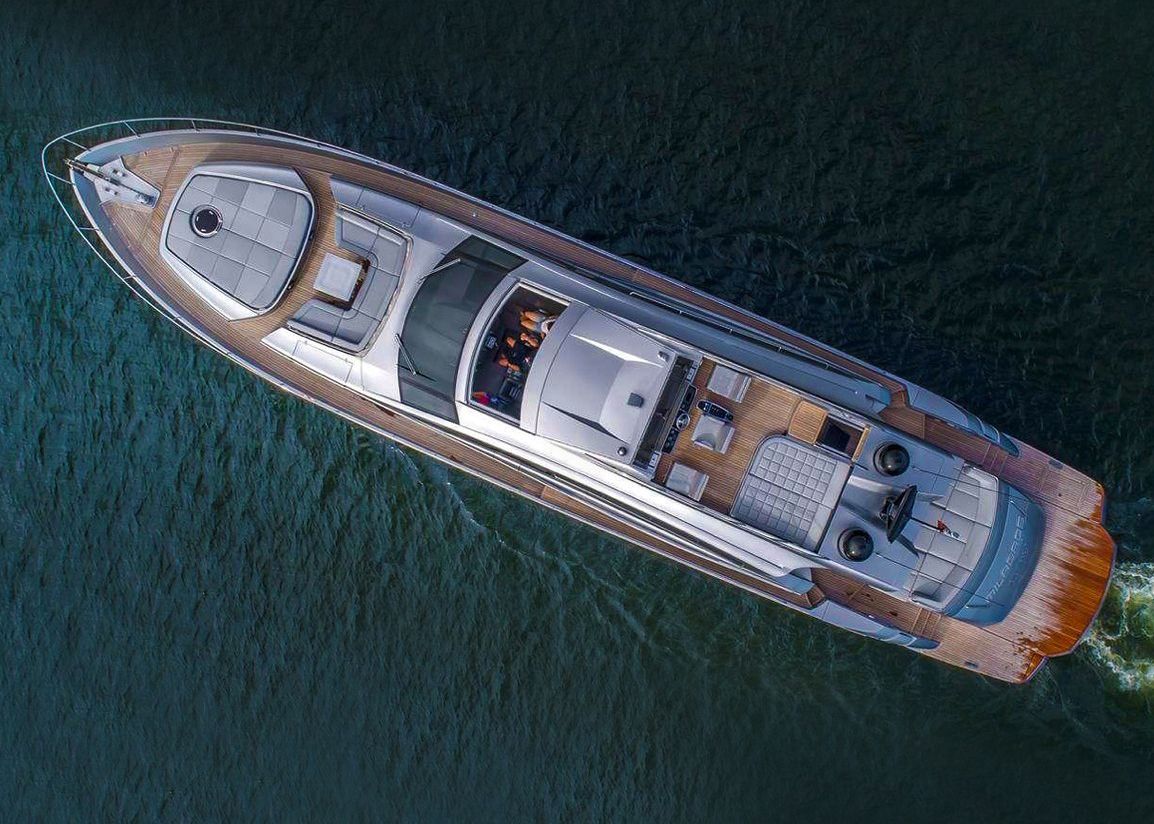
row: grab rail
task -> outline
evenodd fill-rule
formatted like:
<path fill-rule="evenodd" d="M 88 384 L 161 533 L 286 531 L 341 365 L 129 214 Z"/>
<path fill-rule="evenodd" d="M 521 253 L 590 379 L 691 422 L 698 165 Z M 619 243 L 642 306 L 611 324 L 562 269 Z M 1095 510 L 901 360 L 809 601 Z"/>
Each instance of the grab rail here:
<path fill-rule="evenodd" d="M 290 139 L 313 147 L 355 156 L 359 160 L 378 166 L 388 166 L 381 161 L 355 151 L 289 132 L 241 122 L 207 118 L 179 117 L 154 117 L 115 120 L 87 126 L 61 134 L 46 143 L 41 152 L 42 171 L 55 199 L 72 227 L 101 262 L 135 295 L 179 327 L 186 328 L 181 319 L 156 302 L 148 292 L 137 285 L 135 276 L 108 255 L 101 245 L 91 237 L 100 234 L 70 197 L 63 196 L 62 185 L 71 189 L 75 186 L 71 179 L 53 171 L 56 165 L 50 155 L 64 144 L 81 151 L 89 151 L 92 147 L 83 136 L 102 131 L 111 133 L 102 136 L 100 143 L 131 137 L 139 137 L 142 132 L 188 129 L 198 132 L 204 129 L 217 127 L 264 136 L 272 136 Z"/>

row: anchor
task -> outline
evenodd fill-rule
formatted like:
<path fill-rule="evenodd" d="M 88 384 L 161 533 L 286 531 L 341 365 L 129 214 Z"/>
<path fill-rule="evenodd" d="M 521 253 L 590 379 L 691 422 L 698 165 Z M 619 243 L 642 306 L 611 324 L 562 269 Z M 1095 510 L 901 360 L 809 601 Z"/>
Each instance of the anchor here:
<path fill-rule="evenodd" d="M 121 174 L 116 169 L 111 175 L 101 167 L 72 158 L 68 158 L 64 161 L 69 168 L 81 174 L 97 186 L 98 190 L 103 188 L 104 193 L 112 197 L 130 200 L 139 205 L 150 207 L 155 204 L 156 198 L 151 194 L 134 188 L 124 181 L 116 179 L 113 174 Z"/>

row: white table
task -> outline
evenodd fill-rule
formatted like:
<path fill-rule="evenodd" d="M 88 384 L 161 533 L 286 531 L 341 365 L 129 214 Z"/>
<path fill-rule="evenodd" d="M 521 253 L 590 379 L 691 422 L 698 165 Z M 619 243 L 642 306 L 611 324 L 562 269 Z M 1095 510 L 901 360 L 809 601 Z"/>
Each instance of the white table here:
<path fill-rule="evenodd" d="M 362 270 L 361 265 L 330 253 L 326 253 L 314 283 L 314 289 L 324 293 L 345 303 L 351 298 Z"/>

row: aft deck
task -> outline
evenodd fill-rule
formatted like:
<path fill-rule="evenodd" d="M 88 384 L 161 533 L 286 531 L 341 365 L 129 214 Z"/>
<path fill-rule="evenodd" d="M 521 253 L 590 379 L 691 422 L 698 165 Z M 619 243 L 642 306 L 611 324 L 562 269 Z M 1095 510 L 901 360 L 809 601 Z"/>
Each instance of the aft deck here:
<path fill-rule="evenodd" d="M 743 481 L 758 450 L 767 439 L 776 435 L 787 435 L 807 445 L 815 444 L 828 417 L 826 410 L 786 387 L 754 376 L 741 402 L 737 402 L 709 390 L 709 382 L 717 363 L 707 358 L 702 363 L 693 381 L 696 393 L 688 424 L 670 452 L 662 456 L 655 473 L 655 482 L 665 483 L 673 464 L 681 464 L 709 476 L 700 502 L 713 510 L 728 516 L 732 511 Z M 733 437 L 724 454 L 694 444 L 691 435 L 703 414 L 696 403 L 702 400 L 710 401 L 723 407 L 732 414 Z"/>
<path fill-rule="evenodd" d="M 940 644 L 926 655 L 1015 683 L 1029 678 L 1048 657 L 1063 654 L 1074 648 L 1100 606 L 1113 563 L 1113 544 L 1101 526 L 1103 495 L 1100 484 L 1025 445 L 1017 456 L 907 406 L 905 385 L 856 361 L 688 287 L 409 174 L 307 148 L 233 141 L 223 134 L 213 141 L 155 149 L 124 158 L 129 169 L 161 190 L 159 202 L 152 212 L 111 201 L 101 207 L 132 249 L 134 275 L 160 303 L 169 307 L 189 331 L 283 388 L 358 423 L 606 531 L 747 590 L 808 608 L 828 597 Z M 600 509 L 516 466 L 493 457 L 321 377 L 260 342 L 319 293 L 312 287 L 326 253 L 354 261 L 355 257 L 335 243 L 336 208 L 329 184 L 334 175 L 432 210 L 562 264 L 598 272 L 685 301 L 820 356 L 885 385 L 893 393 L 893 404 L 881 414 L 886 423 L 956 453 L 1014 484 L 1045 506 L 1047 523 L 1040 563 L 1019 605 L 1003 623 L 982 628 L 944 617 L 876 591 L 833 571 L 814 571 L 815 589 L 801 596 L 655 537 L 609 509 Z M 214 161 L 280 164 L 295 168 L 307 185 L 316 207 L 314 231 L 289 290 L 270 311 L 255 318 L 229 321 L 207 307 L 165 264 L 158 252 L 163 222 L 176 191 L 194 167 Z M 727 455 L 698 454 L 687 438 L 657 466 L 660 480 L 679 459 L 711 475 L 703 500 L 719 512 L 730 510 L 754 449 L 767 435 L 787 433 L 812 444 L 826 413 L 796 393 L 756 379 L 744 401 L 732 409 L 737 432 Z M 709 364 L 696 378 L 701 390 L 709 379 Z"/>

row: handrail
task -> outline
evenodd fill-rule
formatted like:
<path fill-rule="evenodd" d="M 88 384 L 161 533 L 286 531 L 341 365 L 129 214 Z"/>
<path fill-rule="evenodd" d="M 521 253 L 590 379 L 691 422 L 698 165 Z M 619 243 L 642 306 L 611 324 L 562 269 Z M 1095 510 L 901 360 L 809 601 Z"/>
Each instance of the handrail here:
<path fill-rule="evenodd" d="M 100 233 L 93 227 L 79 225 L 58 191 L 56 181 L 66 182 L 48 170 L 48 151 L 62 141 L 83 148 L 83 144 L 71 138 L 102 129 L 120 128 L 127 132 L 118 139 L 142 134 L 135 127 L 150 123 L 156 131 L 176 131 L 183 128 L 198 132 L 205 128 L 217 127 L 237 131 L 245 131 L 255 135 L 283 138 L 310 147 L 352 158 L 369 165 L 430 183 L 441 188 L 446 187 L 362 153 L 319 140 L 284 131 L 241 122 L 207 118 L 177 117 L 154 117 L 113 120 L 66 132 L 46 144 L 41 154 L 43 171 L 57 201 L 76 230 L 105 265 L 138 296 L 179 325 L 184 326 L 164 308 L 157 305 L 134 284 L 136 279 L 130 271 L 125 276 L 100 250 L 87 235 Z M 945 424 L 1014 455 L 1017 449 L 1006 446 L 1013 443 L 1003 438 L 994 441 L 983 431 L 966 431 L 943 419 Z M 555 231 L 534 221 L 514 215 L 501 207 L 485 204 L 489 208 L 518 219 L 550 233 Z M 694 287 L 682 283 L 681 287 L 695 294 L 711 297 Z M 638 270 L 664 277 L 641 265 L 628 263 Z M 884 381 L 857 376 L 862 380 L 884 387 Z M 829 364 L 822 364 L 836 373 L 851 372 Z M 902 385 L 906 383 L 882 371 L 879 376 L 893 379 Z M 592 249 L 596 249 L 584 241 L 574 240 L 577 244 Z M 467 200 L 480 203 L 478 199 L 456 192 Z M 939 416 L 920 410 L 925 416 L 940 420 Z M 845 356 L 860 363 L 855 357 Z"/>
<path fill-rule="evenodd" d="M 44 145 L 41 152 L 42 171 L 55 199 L 71 225 L 101 262 L 139 298 L 176 325 L 188 331 L 180 319 L 158 304 L 148 293 L 137 286 L 134 274 L 112 260 L 89 235 L 99 235 L 98 229 L 83 215 L 77 215 L 70 198 L 62 197 L 60 185 L 74 186 L 71 180 L 50 170 L 49 151 L 63 143 L 84 151 L 90 148 L 77 138 L 84 134 L 102 130 L 124 129 L 125 134 L 108 140 L 140 136 L 142 131 L 175 131 L 182 127 L 198 132 L 207 126 L 247 131 L 253 134 L 286 138 L 318 148 L 355 156 L 360 160 L 380 167 L 388 164 L 355 151 L 289 132 L 241 122 L 207 118 L 177 117 L 149 117 L 114 120 L 87 126 L 60 134 Z"/>
<path fill-rule="evenodd" d="M 254 134 L 287 138 L 317 147 L 356 157 L 375 166 L 389 166 L 383 161 L 353 150 L 313 138 L 309 138 L 298 134 L 242 122 L 208 118 L 162 117 L 134 118 L 109 121 L 84 127 L 64 133 L 50 141 L 42 152 L 42 163 L 44 158 L 44 151 L 60 141 L 67 141 L 84 149 L 89 148 L 70 139 L 83 133 L 115 127 L 123 127 L 133 136 L 141 135 L 134 126 L 147 123 L 156 124 L 184 124 L 193 131 L 199 132 L 207 126 L 214 127 L 225 127 L 235 130 L 248 130 Z"/>
<path fill-rule="evenodd" d="M 136 280 L 130 272 L 122 273 L 120 269 L 108 259 L 98 246 L 87 237 L 88 233 L 98 233 L 97 229 L 86 218 L 82 218 L 83 225 L 79 223 L 68 203 L 62 197 L 58 186 L 62 184 L 71 187 L 75 185 L 69 180 L 49 170 L 48 151 L 61 142 L 67 142 L 73 145 L 79 145 L 69 137 L 91 129 L 105 127 L 111 124 L 100 124 L 102 125 L 73 131 L 57 137 L 45 144 L 41 152 L 42 171 L 55 199 L 73 228 L 102 262 L 127 286 L 139 297 L 143 297 L 131 281 Z"/>

